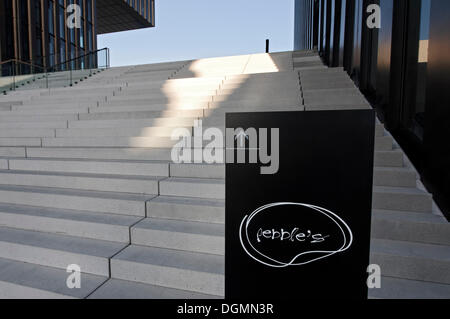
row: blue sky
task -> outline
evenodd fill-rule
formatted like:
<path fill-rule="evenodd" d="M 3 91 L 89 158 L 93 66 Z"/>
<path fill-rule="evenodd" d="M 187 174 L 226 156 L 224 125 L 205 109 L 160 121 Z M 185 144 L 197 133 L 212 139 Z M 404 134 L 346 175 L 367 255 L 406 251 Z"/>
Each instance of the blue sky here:
<path fill-rule="evenodd" d="M 152 28 L 102 35 L 98 37 L 98 48 L 109 47 L 111 51 L 111 65 L 116 66 L 151 63 L 211 57 L 265 52 L 265 39 L 269 38 L 272 52 L 292 50 L 293 46 L 294 12 L 294 0 L 156 0 L 156 27 Z"/>

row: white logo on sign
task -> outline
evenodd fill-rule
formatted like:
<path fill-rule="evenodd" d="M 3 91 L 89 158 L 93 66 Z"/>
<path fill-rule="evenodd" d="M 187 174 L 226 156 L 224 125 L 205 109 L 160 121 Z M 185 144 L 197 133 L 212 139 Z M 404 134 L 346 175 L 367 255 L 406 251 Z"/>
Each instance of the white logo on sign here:
<path fill-rule="evenodd" d="M 253 259 L 258 262 L 267 266 L 277 268 L 282 268 L 292 266 L 299 266 L 308 264 L 331 256 L 345 251 L 349 249 L 353 242 L 353 235 L 349 226 L 336 214 L 326 209 L 316 206 L 307 204 L 286 202 L 267 204 L 259 208 L 249 215 L 246 215 L 241 222 L 239 235 L 241 244 L 246 253 Z M 255 247 L 251 242 L 248 229 L 251 224 L 253 219 L 259 214 L 270 208 L 277 207 L 280 206 L 297 206 L 312 209 L 314 212 L 319 213 L 329 219 L 332 223 L 336 225 L 342 235 L 342 245 L 334 250 L 316 250 L 304 251 L 295 255 L 292 257 L 288 257 L 289 261 L 281 261 L 264 254 Z M 311 236 L 315 240 L 310 243 L 320 243 L 330 236 L 324 236 L 320 234 L 316 234 L 317 237 Z M 290 240 L 294 241 L 305 237 L 296 237 L 301 235 L 299 233 L 297 236 L 291 235 Z M 304 257 L 304 261 L 300 262 L 296 261 L 301 257 Z"/>

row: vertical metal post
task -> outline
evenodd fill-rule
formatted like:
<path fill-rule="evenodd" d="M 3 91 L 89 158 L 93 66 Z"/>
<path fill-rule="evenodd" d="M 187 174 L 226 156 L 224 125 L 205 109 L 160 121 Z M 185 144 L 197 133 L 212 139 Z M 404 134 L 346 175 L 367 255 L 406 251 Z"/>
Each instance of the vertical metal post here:
<path fill-rule="evenodd" d="M 270 40 L 268 39 L 266 39 L 266 53 L 269 53 L 270 49 Z"/>

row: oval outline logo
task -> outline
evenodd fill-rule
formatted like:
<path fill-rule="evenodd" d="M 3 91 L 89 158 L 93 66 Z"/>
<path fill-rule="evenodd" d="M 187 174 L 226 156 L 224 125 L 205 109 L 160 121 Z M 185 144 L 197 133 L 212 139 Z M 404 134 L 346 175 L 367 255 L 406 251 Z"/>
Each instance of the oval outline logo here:
<path fill-rule="evenodd" d="M 275 268 L 284 268 L 292 266 L 300 266 L 308 264 L 348 250 L 351 246 L 353 242 L 353 234 L 350 228 L 345 221 L 336 214 L 324 208 L 317 206 L 303 203 L 285 202 L 279 202 L 277 203 L 267 204 L 257 209 L 250 214 L 245 216 L 240 224 L 239 235 L 241 245 L 247 254 L 256 261 L 264 265 Z M 291 205 L 306 207 L 314 210 L 324 215 L 334 222 L 339 228 L 342 233 L 344 240 L 342 247 L 334 251 L 309 251 L 303 252 L 297 255 L 288 263 L 282 262 L 265 255 L 257 250 L 250 241 L 248 233 L 248 227 L 253 218 L 258 214 L 269 208 L 280 206 L 293 206 Z M 244 224 L 245 226 L 245 239 L 253 251 L 265 258 L 273 262 L 274 265 L 259 259 L 249 252 L 244 243 L 243 236 Z M 294 264 L 295 260 L 300 257 L 309 254 L 318 254 L 316 253 L 325 254 L 321 256 L 305 262 Z M 344 229 L 348 232 L 349 238 L 347 238 L 347 234 L 345 233 Z"/>

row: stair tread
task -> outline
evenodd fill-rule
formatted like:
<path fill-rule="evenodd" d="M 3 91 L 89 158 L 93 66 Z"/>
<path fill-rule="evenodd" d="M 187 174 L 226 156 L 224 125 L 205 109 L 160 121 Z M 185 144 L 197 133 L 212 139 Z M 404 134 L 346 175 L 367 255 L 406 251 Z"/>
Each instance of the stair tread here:
<path fill-rule="evenodd" d="M 3 227 L 0 227 L 0 241 L 2 242 L 22 245 L 66 252 L 105 258 L 110 258 L 116 254 L 124 248 L 126 244 L 119 243 L 100 240 L 81 238 L 63 235 L 15 229 Z"/>
<path fill-rule="evenodd" d="M 374 186 L 374 192 L 387 193 L 409 194 L 416 195 L 427 195 L 431 196 L 430 194 L 425 191 L 412 187 L 400 187 L 380 186 Z"/>
<path fill-rule="evenodd" d="M 116 279 L 109 279 L 109 280 L 91 295 L 90 295 L 88 299 L 180 299 L 184 300 L 189 299 L 215 299 L 220 298 L 216 296 L 203 294 L 190 291 L 187 291 L 140 283 Z"/>
<path fill-rule="evenodd" d="M 450 247 L 446 245 L 429 244 L 400 241 L 383 239 L 372 239 L 371 248 L 372 254 L 377 253 L 393 255 L 398 255 L 406 257 L 413 257 L 440 260 L 447 262 L 450 262 Z"/>
<path fill-rule="evenodd" d="M 222 256 L 200 253 L 182 251 L 160 248 L 133 245 L 129 246 L 113 258 L 112 261 L 117 260 L 153 265 L 157 266 L 166 267 L 189 270 L 193 271 L 223 275 L 224 273 L 224 257 Z"/>
<path fill-rule="evenodd" d="M 225 228 L 223 225 L 199 222 L 181 221 L 169 220 L 153 218 L 146 218 L 134 226 L 133 229 L 149 230 L 153 230 L 169 232 L 175 232 L 188 234 L 201 235 L 211 236 L 218 237 L 225 237 Z"/>
<path fill-rule="evenodd" d="M 128 193 L 107 192 L 91 191 L 78 190 L 57 188 L 41 187 L 24 186 L 6 185 L 0 185 L 0 191 L 12 191 L 16 192 L 50 194 L 56 195 L 77 196 L 89 197 L 93 198 L 112 199 L 120 200 L 139 201 L 147 201 L 155 197 L 151 195 L 144 195 Z"/>
<path fill-rule="evenodd" d="M 28 161 L 51 162 L 81 162 L 104 163 L 129 163 L 136 164 L 134 163 L 155 164 L 169 164 L 169 160 L 150 160 L 152 159 L 146 160 L 131 160 L 109 159 L 90 159 L 80 158 L 82 159 L 74 158 L 41 158 L 29 157 L 27 158 L 8 158 L 12 161 Z M 93 150 L 98 150 L 98 148 L 93 148 Z M 52 149 L 51 147 L 46 149 Z M 74 149 L 73 147 L 69 149 Z"/>
<path fill-rule="evenodd" d="M 448 225 L 450 228 L 450 223 L 447 222 L 444 217 L 439 216 L 431 214 L 426 214 L 414 212 L 395 211 L 387 210 L 373 210 L 373 217 L 375 218 L 382 219 L 386 219 L 393 220 L 401 222 L 408 222 L 427 223 L 431 223 Z"/>
<path fill-rule="evenodd" d="M 382 276 L 381 281 L 381 289 L 373 289 L 369 290 L 369 297 L 379 299 L 448 299 L 450 295 L 450 285 L 437 283 L 420 281 Z"/>
<path fill-rule="evenodd" d="M 159 181 L 166 178 L 168 177 L 149 176 L 131 175 L 106 174 L 84 173 L 61 172 L 43 171 L 37 171 L 29 170 L 31 171 L 15 170 L 0 170 L 0 174 L 23 175 L 30 175 L 49 176 L 72 177 L 100 178 L 107 179 L 135 180 L 144 181 Z"/>
<path fill-rule="evenodd" d="M 34 292 L 25 292 L 19 290 L 11 296 L 11 289 L 5 290 L 4 293 L 6 298 L 26 298 L 52 297 L 61 298 L 65 297 L 72 298 L 85 298 L 93 292 L 104 283 L 108 279 L 106 277 L 82 273 L 82 283 L 80 289 L 69 289 L 66 283 L 68 275 L 66 270 L 16 261 L 0 258 L 0 284 L 0 288 L 4 282 L 16 286 L 26 287 Z M 3 292 L 0 292 L 1 297 Z"/>
<path fill-rule="evenodd" d="M 163 183 L 177 183 L 198 184 L 208 184 L 212 185 L 217 184 L 221 184 L 219 185 L 225 184 L 225 180 L 224 179 L 206 178 L 184 178 L 174 177 L 170 177 L 160 182 Z"/>
<path fill-rule="evenodd" d="M 82 222 L 120 226 L 130 227 L 143 218 L 124 215 L 109 214 L 67 209 L 60 209 L 21 205 L 10 204 L 4 203 L 0 203 L 0 215 L 5 214 L 12 214 L 32 216 L 46 218 L 50 218 L 68 220 Z M 0 226 L 1 224 L 1 218 L 0 220 Z"/>
<path fill-rule="evenodd" d="M 206 206 L 221 207 L 225 207 L 225 201 L 223 200 L 193 198 L 187 197 L 162 196 L 158 196 L 150 201 L 151 202 L 168 203 L 186 205 L 195 205 Z"/>

